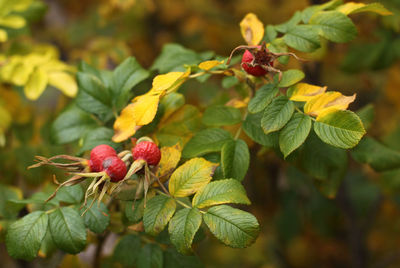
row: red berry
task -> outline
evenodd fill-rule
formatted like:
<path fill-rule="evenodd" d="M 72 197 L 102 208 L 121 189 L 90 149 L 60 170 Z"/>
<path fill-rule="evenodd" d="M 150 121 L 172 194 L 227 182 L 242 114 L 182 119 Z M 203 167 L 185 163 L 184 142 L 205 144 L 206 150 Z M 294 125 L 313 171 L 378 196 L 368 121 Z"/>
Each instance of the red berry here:
<path fill-rule="evenodd" d="M 263 49 L 265 50 L 259 50 L 255 52 L 256 58 L 257 59 L 253 62 L 256 64 L 260 64 L 255 66 L 251 66 L 247 64 L 252 63 L 254 58 L 253 54 L 248 50 L 246 50 L 243 55 L 241 63 L 242 68 L 249 74 L 253 75 L 254 76 L 263 76 L 267 74 L 267 70 L 266 70 L 260 66 L 259 65 L 266 65 L 273 66 L 273 61 L 271 61 L 271 57 L 268 54 L 268 50 Z M 257 47 L 261 48 L 261 45 Z"/>
<path fill-rule="evenodd" d="M 255 76 L 263 76 L 267 74 L 267 71 L 260 66 L 251 66 L 247 64 L 252 62 L 254 57 L 253 56 L 249 50 L 246 50 L 243 55 L 242 60 L 241 66 L 247 73 L 252 75 Z"/>
<path fill-rule="evenodd" d="M 108 145 L 103 144 L 97 146 L 93 148 L 90 154 L 89 166 L 91 171 L 94 172 L 99 172 L 103 170 L 103 162 L 107 157 L 112 156 L 117 156 L 116 152 L 112 147 Z"/>
<path fill-rule="evenodd" d="M 143 141 L 139 143 L 132 149 L 132 154 L 134 159 L 136 160 L 141 159 L 145 160 L 149 165 L 157 165 L 159 162 L 161 158 L 161 153 L 159 149 L 155 143 L 148 141 Z"/>
<path fill-rule="evenodd" d="M 123 179 L 127 173 L 127 169 L 125 164 L 119 157 L 115 156 L 108 156 L 103 162 L 102 166 L 105 171 L 110 178 L 112 182 L 117 182 Z"/>

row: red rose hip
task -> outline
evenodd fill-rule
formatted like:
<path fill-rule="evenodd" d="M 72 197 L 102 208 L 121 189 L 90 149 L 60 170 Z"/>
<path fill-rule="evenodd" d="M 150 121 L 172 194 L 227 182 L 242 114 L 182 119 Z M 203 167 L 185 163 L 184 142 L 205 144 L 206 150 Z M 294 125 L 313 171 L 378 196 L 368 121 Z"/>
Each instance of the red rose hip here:
<path fill-rule="evenodd" d="M 249 64 L 253 61 L 254 57 L 249 50 L 246 50 L 243 55 L 241 63 L 242 68 L 249 74 L 259 77 L 259 76 L 263 76 L 267 74 L 267 71 L 260 66 L 250 66 Z"/>
<path fill-rule="evenodd" d="M 139 143 L 132 149 L 132 153 L 134 160 L 138 160 L 140 159 L 144 160 L 150 165 L 157 165 L 159 162 L 161 158 L 161 153 L 158 147 L 154 142 L 148 141 L 143 141 Z"/>
<path fill-rule="evenodd" d="M 115 150 L 110 146 L 105 144 L 103 144 L 95 147 L 91 150 L 89 164 L 90 170 L 93 172 L 99 172 L 103 170 L 103 161 L 108 157 L 113 156 L 117 156 L 117 154 Z"/>
<path fill-rule="evenodd" d="M 117 182 L 122 180 L 125 176 L 127 172 L 127 168 L 126 165 L 119 157 L 115 156 L 109 156 L 104 160 L 102 165 L 103 169 L 111 179 L 111 182 Z"/>

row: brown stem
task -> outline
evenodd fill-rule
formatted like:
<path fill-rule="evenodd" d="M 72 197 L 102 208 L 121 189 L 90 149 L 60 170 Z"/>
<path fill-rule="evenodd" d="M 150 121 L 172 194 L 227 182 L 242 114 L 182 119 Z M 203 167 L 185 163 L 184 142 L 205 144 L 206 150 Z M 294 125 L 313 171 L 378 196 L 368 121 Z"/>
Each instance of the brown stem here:
<path fill-rule="evenodd" d="M 93 263 L 93 268 L 100 268 L 101 266 L 101 255 L 104 244 L 109 233 L 108 232 L 103 235 L 99 235 L 98 238 L 98 242 L 94 256 Z"/>

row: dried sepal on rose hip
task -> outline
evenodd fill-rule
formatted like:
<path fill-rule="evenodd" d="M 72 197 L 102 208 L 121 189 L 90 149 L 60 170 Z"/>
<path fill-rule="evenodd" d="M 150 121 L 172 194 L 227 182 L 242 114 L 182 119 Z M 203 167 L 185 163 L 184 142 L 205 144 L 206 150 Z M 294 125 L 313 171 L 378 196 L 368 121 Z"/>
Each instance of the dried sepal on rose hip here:
<path fill-rule="evenodd" d="M 67 171 L 73 176 L 65 182 L 60 183 L 54 178 L 54 182 L 59 185 L 55 191 L 46 201 L 48 201 L 55 197 L 59 189 L 64 186 L 71 186 L 79 183 L 89 178 L 93 178 L 93 179 L 86 192 L 84 205 L 86 205 L 88 197 L 94 195 L 93 201 L 89 208 L 91 207 L 96 199 L 100 202 L 110 185 L 110 182 L 119 182 L 124 180 L 127 174 L 127 166 L 122 158 L 121 160 L 119 156 L 126 158 L 131 156 L 129 151 L 124 151 L 119 154 L 110 146 L 105 144 L 101 144 L 93 148 L 90 153 L 90 158 L 88 159 L 65 155 L 60 155 L 49 158 L 39 156 L 35 156 L 38 163 L 28 168 L 33 168 L 45 165 L 49 165 L 61 168 Z M 62 163 L 56 162 L 53 160 L 67 160 L 69 163 Z M 100 186 L 102 186 L 101 193 L 97 193 Z"/>
<path fill-rule="evenodd" d="M 282 71 L 274 67 L 274 61 L 282 56 L 291 56 L 299 60 L 303 60 L 299 58 L 296 54 L 290 52 L 278 53 L 274 53 L 270 51 L 267 47 L 264 41 L 261 45 L 253 46 L 242 45 L 237 47 L 232 51 L 226 65 L 230 65 L 229 64 L 235 52 L 241 50 L 245 50 L 242 58 L 241 65 L 242 67 L 247 73 L 257 77 L 264 76 L 269 73 L 279 73 L 279 82 L 282 77 Z"/>

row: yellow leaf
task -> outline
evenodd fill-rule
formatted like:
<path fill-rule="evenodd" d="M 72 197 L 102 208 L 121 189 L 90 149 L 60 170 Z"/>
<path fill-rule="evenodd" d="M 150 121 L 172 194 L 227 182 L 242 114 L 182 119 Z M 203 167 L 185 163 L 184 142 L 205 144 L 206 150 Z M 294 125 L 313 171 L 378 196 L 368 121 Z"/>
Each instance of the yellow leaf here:
<path fill-rule="evenodd" d="M 7 41 L 8 37 L 8 35 L 6 31 L 2 29 L 0 29 L 0 42 L 4 42 Z"/>
<path fill-rule="evenodd" d="M 376 3 L 366 4 L 362 3 L 349 2 L 342 5 L 337 8 L 338 11 L 347 15 L 363 12 L 374 12 L 383 16 L 392 15 L 393 13 L 386 9 L 382 4 L 378 3 Z"/>
<path fill-rule="evenodd" d="M 179 162 L 181 157 L 181 148 L 179 144 L 169 147 L 162 147 L 161 150 L 161 159 L 158 166 L 157 175 L 162 180 L 160 181 L 165 181 L 169 177 L 165 175 L 167 175 L 175 169 Z"/>
<path fill-rule="evenodd" d="M 171 176 L 169 183 L 169 190 L 171 195 L 175 197 L 182 197 L 189 196 L 195 193 L 200 190 L 211 181 L 214 172 L 218 164 L 213 163 L 208 161 L 203 158 L 193 158 L 185 163 L 175 170 L 175 171 Z"/>
<path fill-rule="evenodd" d="M 11 82 L 16 85 L 19 86 L 23 86 L 27 83 L 29 78 L 31 74 L 34 69 L 34 66 L 31 64 L 27 62 L 20 62 L 18 65 L 17 63 L 13 69 L 13 71 L 11 77 Z"/>
<path fill-rule="evenodd" d="M 297 101 L 301 101 L 301 102 L 310 100 L 316 96 L 323 94 L 326 91 L 327 87 L 323 87 L 312 85 L 305 83 L 299 83 L 292 87 L 292 93 L 290 97 L 290 100 Z"/>
<path fill-rule="evenodd" d="M 245 17 L 240 23 L 241 33 L 245 41 L 250 45 L 255 45 L 259 44 L 262 39 L 264 35 L 264 26 L 262 22 L 258 19 L 256 15 L 252 13 L 248 13 Z"/>
<path fill-rule="evenodd" d="M 66 95 L 70 97 L 75 97 L 77 93 L 78 89 L 78 87 L 73 75 L 69 74 L 65 72 L 60 72 L 56 71 L 58 72 L 52 72 L 48 73 L 49 80 L 49 84 L 55 87 L 61 91 Z"/>
<path fill-rule="evenodd" d="M 201 62 L 198 66 L 199 68 L 207 71 L 215 67 L 224 63 L 224 60 L 220 61 L 214 60 L 209 60 L 211 61 L 207 61 Z"/>
<path fill-rule="evenodd" d="M 157 75 L 153 80 L 152 87 L 151 91 L 156 92 L 162 92 L 167 90 L 173 86 L 185 73 L 183 72 L 168 72 L 170 73 L 159 75 Z"/>
<path fill-rule="evenodd" d="M 37 100 L 46 88 L 48 81 L 48 77 L 46 73 L 40 68 L 36 68 L 31 74 L 28 81 L 25 86 L 24 89 L 24 93 L 28 99 L 33 100 Z"/>
<path fill-rule="evenodd" d="M 356 98 L 356 94 L 349 96 L 345 96 L 338 92 L 328 92 L 321 95 L 317 96 L 307 102 L 304 107 L 304 113 L 314 116 L 318 116 L 323 113 L 326 114 L 327 111 L 342 110 L 346 110 L 349 104 L 353 102 Z"/>
<path fill-rule="evenodd" d="M 249 97 L 247 97 L 243 100 L 236 98 L 231 99 L 231 100 L 224 105 L 229 106 L 236 108 L 242 108 L 247 107 L 249 101 Z"/>
<path fill-rule="evenodd" d="M 130 104 L 123 109 L 119 117 L 115 120 L 114 126 L 115 134 L 112 139 L 115 142 L 121 142 L 127 139 L 135 133 L 141 126 L 148 124 L 153 120 L 156 114 L 158 106 L 159 100 L 159 95 L 154 95 L 147 94 L 136 97 L 133 101 L 134 102 Z"/>
<path fill-rule="evenodd" d="M 9 16 L 1 17 L 0 18 L 0 25 L 6 27 L 16 29 L 24 27 L 26 24 L 26 22 L 24 18 L 20 16 L 14 15 L 7 15 Z"/>

